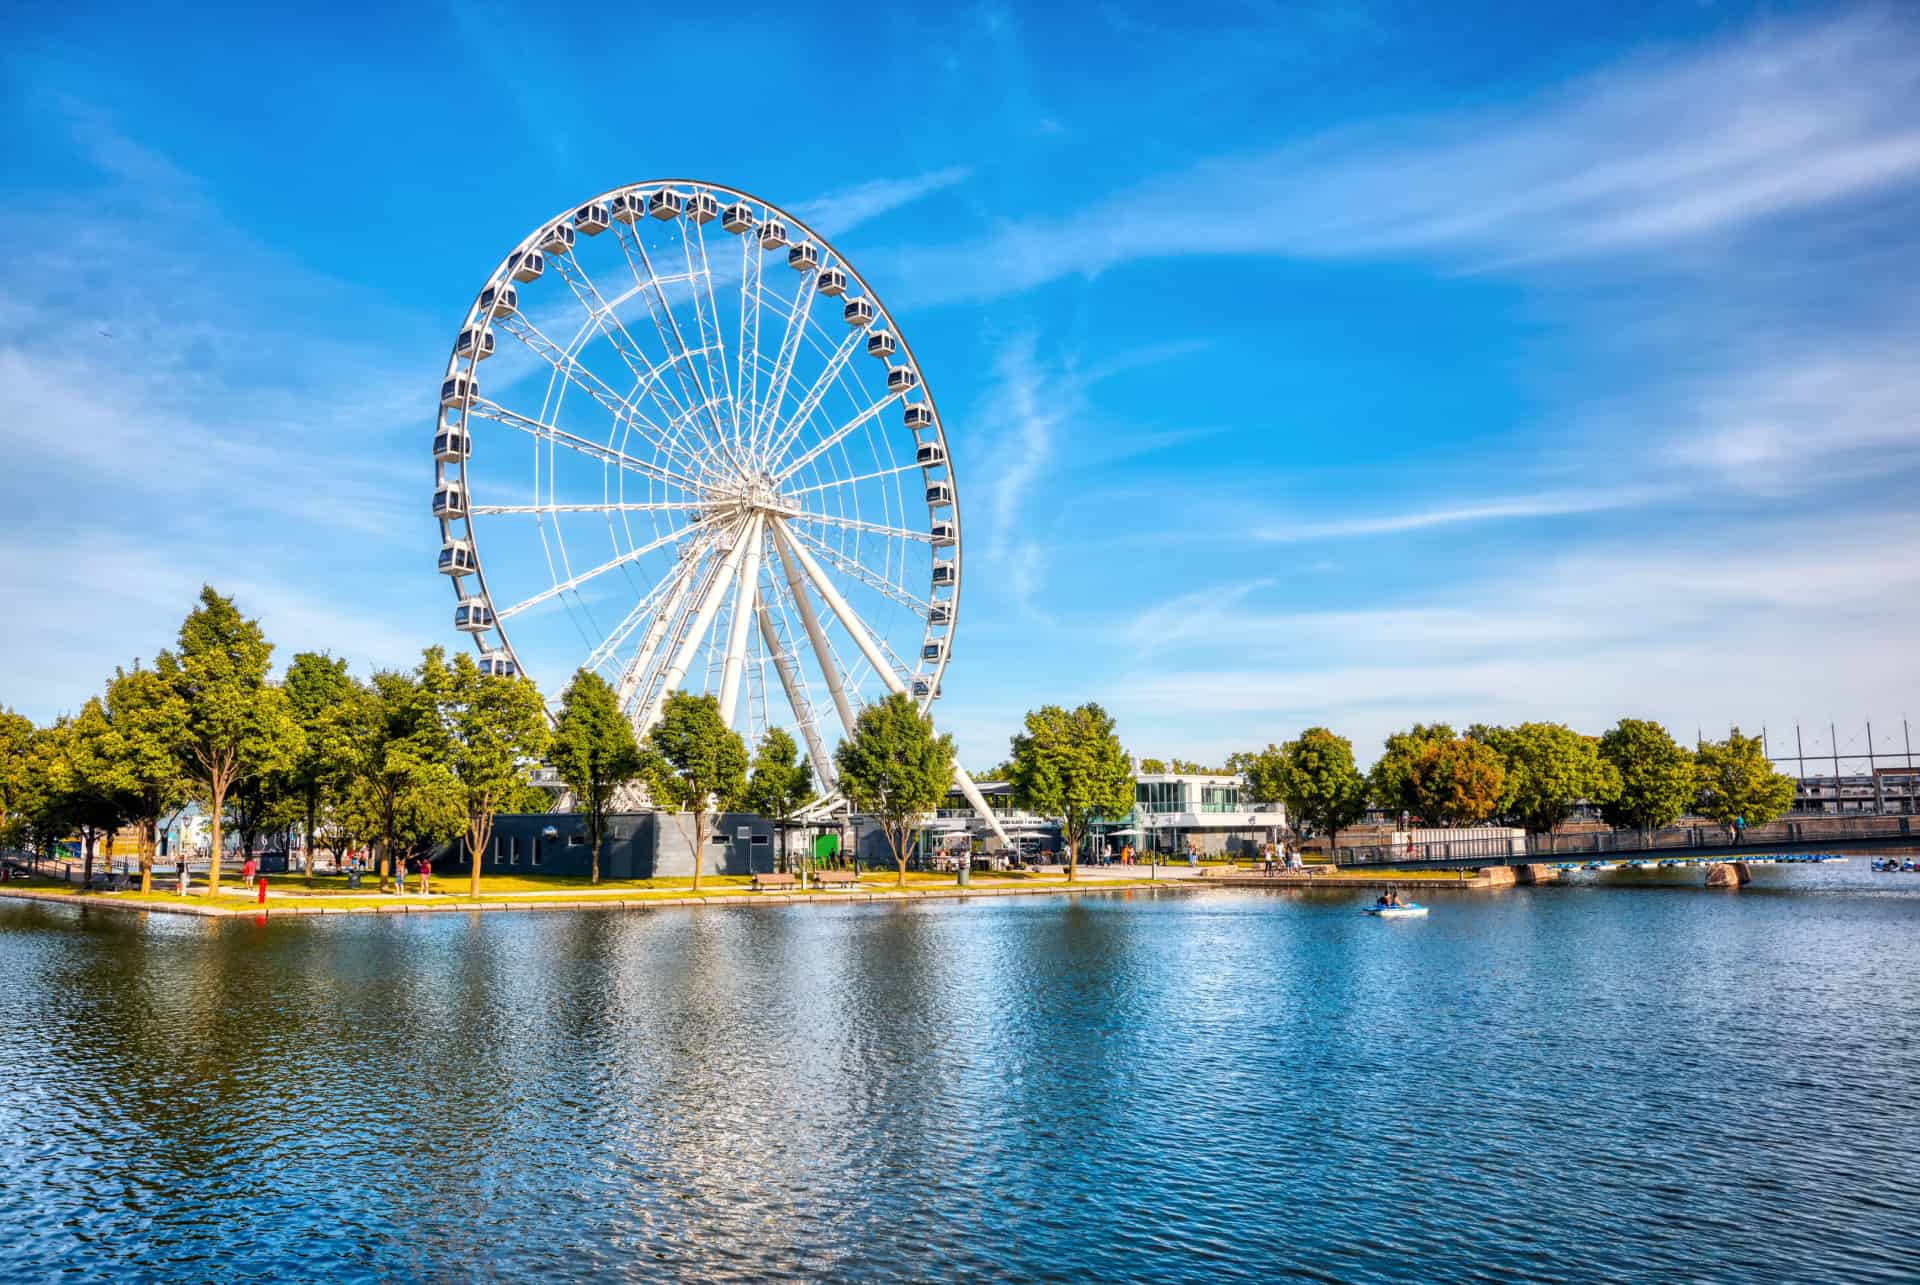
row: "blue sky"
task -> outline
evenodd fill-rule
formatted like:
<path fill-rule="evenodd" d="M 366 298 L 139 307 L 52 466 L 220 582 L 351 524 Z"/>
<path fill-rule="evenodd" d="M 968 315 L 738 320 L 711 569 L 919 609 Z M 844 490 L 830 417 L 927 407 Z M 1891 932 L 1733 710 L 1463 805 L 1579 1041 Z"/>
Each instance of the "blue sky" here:
<path fill-rule="evenodd" d="M 1909 9 L 1677 4 L 1540 7 L 1403 4 L 1019 9 L 991 6 L 663 11 L 474 5 L 390 12 L 339 5 L 289 23 L 249 9 L 162 18 L 147 9 L 39 6 L 9 15 L 0 84 L 8 158 L 0 177 L 0 272 L 1 700 L 41 719 L 77 706 L 113 667 L 164 646 L 202 579 L 238 595 L 279 644 L 396 665 L 453 636 L 428 505 L 433 399 L 452 335 L 485 273 L 534 225 L 608 187 L 664 174 L 711 177 L 794 207 L 830 235 L 890 304 L 941 403 L 965 505 L 968 570 L 962 624 L 938 713 L 976 765 L 997 760 L 1022 711 L 1043 701 L 1101 700 L 1136 751 L 1214 758 L 1325 722 L 1371 759 L 1384 732 L 1415 720 L 1559 719 L 1596 732 L 1623 714 L 1660 718 L 1678 731 L 1874 719 L 1884 748 L 1912 706 L 1920 590 L 1920 22 Z"/>

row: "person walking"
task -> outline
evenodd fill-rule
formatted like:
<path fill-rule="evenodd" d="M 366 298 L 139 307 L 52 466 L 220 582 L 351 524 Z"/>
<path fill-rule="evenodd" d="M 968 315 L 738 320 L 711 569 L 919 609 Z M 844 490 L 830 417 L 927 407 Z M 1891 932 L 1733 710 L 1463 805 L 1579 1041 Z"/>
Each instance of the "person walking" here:
<path fill-rule="evenodd" d="M 423 856 L 420 860 L 419 866 L 420 882 L 420 893 L 424 896 L 430 894 L 430 870 L 431 864 L 429 856 Z"/>
<path fill-rule="evenodd" d="M 190 877 L 186 860 L 183 854 L 177 864 L 178 890 L 180 896 L 187 896 L 189 891 Z"/>
<path fill-rule="evenodd" d="M 242 884 L 250 890 L 254 883 L 257 866 L 253 856 L 248 853 L 242 865 Z"/>

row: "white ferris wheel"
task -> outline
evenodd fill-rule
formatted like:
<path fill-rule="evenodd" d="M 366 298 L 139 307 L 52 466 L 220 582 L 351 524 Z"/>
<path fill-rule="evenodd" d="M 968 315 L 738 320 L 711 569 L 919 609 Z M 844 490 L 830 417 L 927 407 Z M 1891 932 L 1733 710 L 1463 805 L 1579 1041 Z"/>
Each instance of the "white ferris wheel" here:
<path fill-rule="evenodd" d="M 484 672 L 541 676 L 550 700 L 579 667 L 602 674 L 643 736 L 675 689 L 715 694 L 723 717 L 753 744 L 772 725 L 795 728 L 823 784 L 835 780 L 827 739 L 849 729 L 862 704 L 904 691 L 926 711 L 939 696 L 957 625 L 962 574 L 959 502 L 941 421 L 917 361 L 879 298 L 842 255 L 795 217 L 747 193 L 702 181 L 662 180 L 615 188 L 540 225 L 489 274 L 457 336 L 440 391 L 432 510 L 442 530 L 438 565 L 456 590 L 455 626 L 475 639 Z M 960 788 L 1005 841 L 973 782 L 957 770 Z"/>

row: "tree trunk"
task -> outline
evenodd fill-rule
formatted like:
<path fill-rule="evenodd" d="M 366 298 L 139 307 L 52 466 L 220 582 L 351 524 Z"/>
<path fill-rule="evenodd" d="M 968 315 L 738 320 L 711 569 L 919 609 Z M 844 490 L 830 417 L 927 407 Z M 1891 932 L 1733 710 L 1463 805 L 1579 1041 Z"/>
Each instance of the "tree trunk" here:
<path fill-rule="evenodd" d="M 470 897 L 477 899 L 480 895 L 481 869 L 482 856 L 489 841 L 493 818 L 490 811 L 484 811 L 469 820 L 468 847 L 470 862 Z"/>
<path fill-rule="evenodd" d="M 694 812 L 693 878 L 692 889 L 695 893 L 699 893 L 704 854 L 707 840 L 704 823 L 705 814 L 703 810 L 696 808 Z"/>
<path fill-rule="evenodd" d="M 143 896 L 151 893 L 151 878 L 156 838 L 157 817 L 150 817 L 142 819 L 141 844 L 139 857 L 140 871 L 140 891 Z"/>
<path fill-rule="evenodd" d="M 83 889 L 90 885 L 93 871 L 95 846 L 95 830 L 89 826 L 83 826 L 80 831 L 83 842 Z"/>
<path fill-rule="evenodd" d="M 379 848 L 378 863 L 379 890 L 383 895 L 390 890 L 390 873 L 393 840 L 391 834 L 383 834 Z"/>
<path fill-rule="evenodd" d="M 224 833 L 223 821 L 224 803 L 228 787 L 224 780 L 216 784 L 210 781 L 210 862 L 207 884 L 207 895 L 212 896 L 218 893 L 220 874 L 220 866 Z"/>
<path fill-rule="evenodd" d="M 1075 882 L 1077 878 L 1077 860 L 1079 852 L 1079 837 L 1070 824 L 1064 828 L 1063 836 L 1066 841 L 1068 850 L 1066 874 L 1069 882 Z"/>
<path fill-rule="evenodd" d="M 310 791 L 307 796 L 306 817 L 306 826 L 304 834 L 304 861 L 305 881 L 308 888 L 313 887 L 314 869 L 314 858 L 317 800 L 316 795 Z"/>
<path fill-rule="evenodd" d="M 590 818 L 591 831 L 590 836 L 590 885 L 597 885 L 600 878 L 600 864 L 599 860 L 601 839 L 600 827 L 594 824 Z"/>

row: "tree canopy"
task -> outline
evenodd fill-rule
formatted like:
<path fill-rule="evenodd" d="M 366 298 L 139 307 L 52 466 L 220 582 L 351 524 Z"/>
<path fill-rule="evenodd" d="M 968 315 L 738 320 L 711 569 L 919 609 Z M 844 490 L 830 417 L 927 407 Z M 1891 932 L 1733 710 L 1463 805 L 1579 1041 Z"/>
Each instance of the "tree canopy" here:
<path fill-rule="evenodd" d="M 1483 821 L 1493 814 L 1504 798 L 1505 774 L 1499 756 L 1487 745 L 1469 737 L 1457 736 L 1448 724 L 1419 725 L 1388 737 L 1385 751 L 1370 775 L 1369 783 L 1375 804 L 1390 810 L 1410 813 L 1431 825 L 1469 825 Z"/>
<path fill-rule="evenodd" d="M 198 606 L 182 622 L 175 651 L 162 651 L 155 665 L 181 699 L 185 719 L 180 751 L 183 771 L 208 809 L 212 839 L 208 891 L 218 890 L 226 796 L 238 782 L 258 775 L 288 770 L 302 747 L 302 736 L 291 715 L 284 692 L 266 680 L 273 650 L 257 622 L 243 617 L 230 599 L 203 585 Z"/>
<path fill-rule="evenodd" d="M 721 717 L 716 698 L 674 691 L 667 696 L 658 721 L 650 731 L 642 748 L 641 776 L 656 806 L 692 816 L 689 844 L 693 857 L 693 886 L 697 891 L 706 857 L 708 821 L 711 815 L 738 807 L 747 789 L 747 754 L 741 738 Z"/>
<path fill-rule="evenodd" d="M 641 753 L 631 723 L 620 708 L 612 687 L 598 674 L 584 668 L 576 673 L 564 692 L 547 760 L 572 791 L 576 806 L 586 819 L 590 850 L 590 882 L 597 885 L 600 868 L 600 852 L 607 814 L 616 792 L 641 774 Z"/>
<path fill-rule="evenodd" d="M 1733 825 L 1737 820 L 1747 826 L 1756 826 L 1781 816 L 1791 808 L 1795 791 L 1793 778 L 1775 770 L 1766 755 L 1762 738 L 1743 736 L 1737 727 L 1730 730 L 1727 740 L 1704 742 L 1695 753 L 1695 780 L 1700 814 L 1723 825 Z"/>
<path fill-rule="evenodd" d="M 282 680 L 291 716 L 302 733 L 302 747 L 294 757 L 285 779 L 286 792 L 298 807 L 308 840 L 306 867 L 307 882 L 312 882 L 313 838 L 321 813 L 337 801 L 350 782 L 357 758 L 354 737 L 361 690 L 348 671 L 347 662 L 321 653 L 303 652 L 295 655 Z"/>
<path fill-rule="evenodd" d="M 1357 822 L 1367 809 L 1367 781 L 1355 765 L 1351 742 L 1322 727 L 1312 727 L 1277 750 L 1271 746 L 1252 760 L 1247 775 L 1251 787 L 1258 776 L 1254 797 L 1261 802 L 1277 801 L 1285 805 L 1290 821 L 1308 833 L 1327 837 L 1331 849 L 1340 830 Z"/>
<path fill-rule="evenodd" d="M 1532 834 L 1546 834 L 1555 830 L 1581 801 L 1602 805 L 1617 798 L 1621 787 L 1619 771 L 1600 754 L 1598 741 L 1557 723 L 1531 722 L 1509 727 L 1475 727 L 1472 737 L 1491 748 L 1499 757 L 1503 773 L 1502 792 L 1495 811 Z"/>
<path fill-rule="evenodd" d="M 185 703 L 173 685 L 157 671 L 138 667 L 130 671 L 119 671 L 108 687 L 105 707 L 113 735 L 110 748 L 110 777 L 112 789 L 123 798 L 126 814 L 139 824 L 141 892 L 150 891 L 160 818 L 183 803 L 187 788 L 181 765 L 181 751 L 186 719 Z"/>
<path fill-rule="evenodd" d="M 897 866 L 900 884 L 904 884 L 907 863 L 923 818 L 937 808 L 953 782 L 953 744 L 950 735 L 936 734 L 931 721 L 906 694 L 897 692 L 861 710 L 850 735 L 838 747 L 835 758 L 839 787 L 854 806 L 879 822 Z"/>
<path fill-rule="evenodd" d="M 1691 806 L 1697 793 L 1692 755 L 1658 723 L 1625 717 L 1600 737 L 1600 753 L 1620 775 L 1621 787 L 1617 796 L 1603 805 L 1602 814 L 1610 824 L 1647 831 L 1671 824 Z"/>
<path fill-rule="evenodd" d="M 1069 880 L 1077 876 L 1077 856 L 1091 820 L 1126 817 L 1135 803 L 1130 761 L 1116 734 L 1114 719 L 1098 704 L 1088 703 L 1071 710 L 1049 705 L 1025 715 L 1024 731 L 1012 738 L 1011 779 L 1015 801 L 1034 812 L 1061 817 Z"/>
<path fill-rule="evenodd" d="M 436 702 L 449 753 L 445 762 L 463 801 L 470 872 L 470 895 L 479 896 L 481 866 L 499 808 L 516 795 L 538 757 L 549 747 L 551 731 L 540 694 L 530 679 L 483 674 L 470 652 L 462 651 L 448 665 L 440 648 L 429 648 L 422 659 L 421 684 Z"/>

